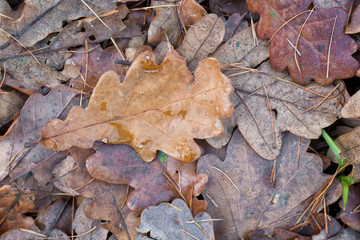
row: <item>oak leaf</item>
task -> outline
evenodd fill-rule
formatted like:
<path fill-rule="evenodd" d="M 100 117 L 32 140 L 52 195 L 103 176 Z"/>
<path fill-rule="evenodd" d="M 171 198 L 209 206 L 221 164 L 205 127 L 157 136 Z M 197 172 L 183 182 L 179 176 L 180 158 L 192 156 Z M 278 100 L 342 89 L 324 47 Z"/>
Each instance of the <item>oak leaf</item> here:
<path fill-rule="evenodd" d="M 9 92 L 7 92 L 0 90 L 0 127 L 1 127 L 12 120 L 11 118 L 18 112 L 20 111 L 26 99 L 26 95 L 22 94 L 18 91 L 17 90 L 13 90 Z"/>
<path fill-rule="evenodd" d="M 28 189 L 21 190 L 16 188 L 9 185 L 5 185 L 0 188 L 0 222 L 1 220 L 0 233 L 1 235 L 6 232 L 13 229 L 22 228 L 26 228 L 35 225 L 34 219 L 24 214 L 35 211 L 35 206 L 34 202 L 35 198 L 35 193 Z"/>
<path fill-rule="evenodd" d="M 358 231 L 360 231 L 360 213 L 357 209 L 360 203 L 360 185 L 352 185 L 350 186 L 349 187 L 349 196 L 347 204 L 345 209 L 342 209 L 340 216 L 341 219 L 345 224 Z M 343 207 L 343 202 L 342 201 L 338 204 Z"/>
<path fill-rule="evenodd" d="M 345 30 L 346 34 L 355 34 L 360 32 L 360 26 L 359 28 L 360 18 L 360 5 L 358 5 L 355 9 L 352 15 L 351 22 L 346 28 Z"/>
<path fill-rule="evenodd" d="M 238 130 L 235 130 L 227 149 L 226 160 L 222 161 L 213 155 L 206 155 L 200 158 L 198 164 L 198 173 L 208 174 L 209 178 L 205 188 L 204 198 L 209 201 L 208 213 L 214 218 L 219 218 L 224 220 L 214 223 L 214 231 L 219 233 L 216 239 L 241 239 L 245 233 L 263 226 L 268 226 L 265 230 L 271 230 L 278 221 L 284 225 L 283 221 L 293 209 L 300 209 L 306 199 L 319 190 L 328 178 L 322 171 L 323 167 L 321 158 L 306 151 L 311 140 L 298 137 L 289 133 L 284 133 L 284 143 L 281 149 L 281 153 L 277 159 L 276 165 L 275 183 L 271 183 L 272 170 L 274 166 L 273 162 L 264 159 L 255 153 Z M 298 213 L 294 211 L 291 215 Z M 297 155 L 299 151 L 299 159 Z"/>
<path fill-rule="evenodd" d="M 68 112 L 72 106 L 80 103 L 80 93 L 63 85 L 60 85 L 52 90 L 45 97 L 40 94 L 34 94 L 27 100 L 17 120 L 13 124 L 4 136 L 0 136 L 0 148 L 5 150 L 0 151 L 0 180 L 4 179 L 11 171 L 12 176 L 16 176 L 30 169 L 43 160 L 55 154 L 54 152 L 44 149 L 40 143 L 35 141 L 40 139 L 40 131 L 47 122 L 56 117 L 63 118 Z M 43 177 L 41 173 L 34 176 Z"/>
<path fill-rule="evenodd" d="M 198 138 L 202 139 L 222 135 L 223 128 L 219 118 L 225 118 L 230 117 L 233 111 L 229 98 L 233 90 L 229 79 L 224 75 L 220 73 L 219 64 L 216 59 L 210 58 L 202 61 L 193 75 L 187 70 L 185 60 L 175 51 L 171 51 L 165 58 L 162 64 L 158 65 L 154 64 L 154 54 L 150 52 L 143 52 L 136 58 L 128 71 L 123 83 L 120 82 L 116 73 L 108 72 L 103 75 L 94 90 L 87 108 L 73 107 L 65 121 L 57 119 L 51 121 L 41 130 L 42 144 L 46 149 L 57 150 L 66 150 L 73 146 L 85 148 L 91 148 L 95 140 L 113 144 L 129 144 L 139 153 L 143 160 L 149 162 L 154 158 L 157 150 L 161 150 L 173 157 L 182 161 L 189 162 L 200 157 L 201 151 L 192 138 Z"/>
<path fill-rule="evenodd" d="M 346 133 L 340 136 L 335 140 L 335 144 L 339 147 L 341 151 L 340 156 L 342 159 L 345 158 L 347 159 L 347 162 L 352 162 L 353 169 L 352 176 L 354 180 L 355 183 L 360 182 L 360 163 L 359 159 L 360 153 L 360 127 L 356 127 L 352 132 Z M 332 151 L 329 149 L 327 156 L 334 162 L 337 162 L 336 158 Z"/>
<path fill-rule="evenodd" d="M 227 131 L 223 136 L 216 140 L 222 144 L 227 143 L 235 126 L 237 126 L 247 141 L 258 154 L 266 159 L 273 160 L 279 155 L 282 143 L 283 132 L 288 131 L 296 135 L 307 138 L 314 139 L 318 138 L 321 134 L 321 129 L 330 125 L 340 117 L 341 106 L 338 102 L 343 94 L 344 84 L 340 83 L 337 89 L 333 87 L 318 87 L 310 89 L 302 88 L 291 80 L 287 71 L 281 72 L 277 72 L 272 69 L 268 61 L 262 64 L 251 72 L 245 72 L 248 70 L 241 70 L 229 71 L 226 73 L 232 80 L 235 91 L 232 97 L 232 102 L 235 107 L 234 114 L 230 119 L 223 121 L 224 127 Z M 309 87 L 316 87 L 317 83 L 312 83 Z M 328 98 L 325 97 L 330 94 Z"/>
<path fill-rule="evenodd" d="M 353 77 L 360 64 L 351 55 L 356 52 L 357 46 L 354 40 L 345 34 L 343 29 L 347 19 L 347 14 L 342 8 L 317 9 L 310 11 L 306 11 L 312 0 L 299 0 L 285 1 L 280 3 L 275 0 L 247 0 L 248 6 L 250 11 L 260 14 L 260 20 L 256 30 L 260 39 L 271 39 L 270 58 L 271 66 L 277 71 L 282 71 L 288 69 L 293 80 L 297 83 L 304 85 L 309 84 L 313 78 L 318 84 L 325 86 L 329 86 L 334 80 L 339 79 L 348 78 Z M 297 51 L 292 47 L 296 46 Z M 301 37 L 298 39 L 299 33 Z"/>
<path fill-rule="evenodd" d="M 170 204 L 162 203 L 157 206 L 152 206 L 144 210 L 141 215 L 141 223 L 137 228 L 140 233 L 146 234 L 150 234 L 150 238 L 139 234 L 137 239 L 169 239 L 173 240 L 180 239 L 189 240 L 194 239 L 205 239 L 214 240 L 213 222 L 211 220 L 211 216 L 205 212 L 200 213 L 194 217 L 192 215 L 190 210 L 184 201 L 180 199 L 176 199 Z"/>

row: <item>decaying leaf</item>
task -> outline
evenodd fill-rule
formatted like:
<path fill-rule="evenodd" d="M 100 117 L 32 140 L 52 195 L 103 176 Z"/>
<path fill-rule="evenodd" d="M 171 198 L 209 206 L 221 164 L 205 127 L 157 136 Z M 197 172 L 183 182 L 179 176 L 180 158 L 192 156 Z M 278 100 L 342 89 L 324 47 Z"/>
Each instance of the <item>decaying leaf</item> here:
<path fill-rule="evenodd" d="M 7 92 L 0 90 L 0 126 L 2 126 L 11 121 L 14 115 L 21 110 L 22 106 L 23 106 L 26 99 L 26 96 L 15 90 L 9 91 L 11 92 Z"/>
<path fill-rule="evenodd" d="M 57 229 L 52 230 L 48 235 L 46 235 L 42 234 L 40 230 L 35 226 L 32 227 L 28 229 L 21 229 L 11 230 L 7 232 L 1 236 L 1 240 L 11 240 L 16 239 L 27 240 L 42 239 L 46 238 L 55 239 L 70 240 L 70 239 L 67 234 Z"/>
<path fill-rule="evenodd" d="M 8 6 L 3 5 L 8 3 L 4 0 L 0 12 L 6 11 L 3 13 L 7 16 L 10 16 L 14 19 L 5 18 L 1 18 L 1 28 L 14 36 L 23 44 L 28 47 L 33 45 L 44 38 L 51 33 L 60 31 L 62 29 L 63 21 L 68 21 L 78 19 L 78 18 L 92 16 L 93 12 L 81 1 L 73 0 L 67 0 L 65 1 L 57 0 L 55 1 L 48 1 L 44 2 L 40 1 L 25 1 L 22 7 L 15 12 L 10 10 Z M 116 3 L 111 0 L 93 0 L 88 5 L 99 15 L 116 7 Z M 6 35 L 8 42 L 4 37 L 0 43 L 2 49 L 11 42 L 14 41 Z"/>
<path fill-rule="evenodd" d="M 348 25 L 347 25 L 345 30 L 346 34 L 355 34 L 360 32 L 360 26 L 359 28 L 360 22 L 360 5 L 358 5 L 355 9 L 352 15 L 351 19 L 351 23 Z"/>
<path fill-rule="evenodd" d="M 79 107 L 73 107 L 65 121 L 56 119 L 48 123 L 41 132 L 42 143 L 45 148 L 59 151 L 68 149 L 72 146 L 90 148 L 95 140 L 113 144 L 128 144 L 134 148 L 145 161 L 149 162 L 154 158 L 157 150 L 163 151 L 176 159 L 187 162 L 192 161 L 200 157 L 200 149 L 192 138 L 198 138 L 202 139 L 221 135 L 223 129 L 219 118 L 226 118 L 231 116 L 233 109 L 229 99 L 233 89 L 228 78 L 220 73 L 218 61 L 214 59 L 207 59 L 200 62 L 194 76 L 187 70 L 185 60 L 175 51 L 171 51 L 165 58 L 162 64 L 158 65 L 154 64 L 154 54 L 150 52 L 143 52 L 135 59 L 127 73 L 124 82 L 120 82 L 116 73 L 108 72 L 103 75 L 94 90 L 88 106 L 85 110 Z"/>
<path fill-rule="evenodd" d="M 179 12 L 180 12 L 183 23 L 185 26 L 187 28 L 194 24 L 207 14 L 206 10 L 194 0 L 182 0 L 179 7 Z"/>
<path fill-rule="evenodd" d="M 117 73 L 120 77 L 124 77 L 126 72 L 125 71 L 124 66 L 120 64 L 116 64 L 116 60 L 123 60 L 120 54 L 114 46 L 107 48 L 104 50 L 98 45 L 88 52 L 88 57 L 84 48 L 77 49 L 77 52 L 72 55 L 72 57 L 67 60 L 67 65 L 72 65 L 80 66 L 80 70 L 78 75 L 70 81 L 72 87 L 76 89 L 81 90 L 88 92 L 93 90 L 102 74 L 108 71 L 113 71 Z"/>
<path fill-rule="evenodd" d="M 23 190 L 17 189 L 9 185 L 5 185 L 0 188 L 0 235 L 10 230 L 14 229 L 32 227 L 35 223 L 32 217 L 26 216 L 23 214 L 32 212 L 35 210 L 35 206 L 34 202 L 35 198 L 35 194 L 33 191 L 26 189 Z"/>
<path fill-rule="evenodd" d="M 223 39 L 225 32 L 225 27 L 223 21 L 215 14 L 209 14 L 204 17 L 188 30 L 183 42 L 179 49 L 177 49 L 178 53 L 185 58 L 188 65 L 189 71 L 194 71 L 197 67 L 199 62 L 204 59 L 208 57 L 210 53 L 214 52 L 221 43 Z"/>
<path fill-rule="evenodd" d="M 96 152 L 92 149 L 82 149 L 74 147 L 69 150 L 70 153 L 77 165 L 77 168 L 68 174 L 66 178 L 68 185 L 74 189 L 84 197 L 94 199 L 84 209 L 85 215 L 90 218 L 96 220 L 102 220 L 106 222 L 101 226 L 115 234 L 118 239 L 130 239 L 134 237 L 136 233 L 135 228 L 137 224 L 134 223 L 135 216 L 130 211 L 126 206 L 127 190 L 127 185 L 112 184 L 94 179 L 88 172 L 85 165 L 88 157 Z"/>
<path fill-rule="evenodd" d="M 100 222 L 100 220 L 94 220 L 87 217 L 84 211 L 84 208 L 93 200 L 89 199 L 85 199 L 77 209 L 75 215 L 74 221 L 73 223 L 73 227 L 77 235 L 84 235 L 76 239 L 81 240 L 106 240 L 107 238 L 108 231 L 101 227 Z M 95 227 L 97 227 L 93 231 L 89 231 Z M 84 234 L 87 233 L 89 234 Z"/>
<path fill-rule="evenodd" d="M 183 196 L 187 196 L 188 205 L 192 200 L 192 193 L 196 196 L 202 192 L 205 183 L 207 179 L 205 175 L 195 175 L 195 169 L 191 170 L 191 165 L 188 171 L 184 169 L 182 177 L 188 177 L 181 184 L 177 190 L 175 184 L 177 179 L 171 181 L 165 167 L 158 158 L 150 163 L 144 162 L 136 152 L 130 146 L 124 145 L 117 145 L 101 144 L 96 147 L 97 152 L 86 160 L 86 168 L 91 176 L 98 180 L 114 184 L 127 184 L 135 189 L 127 198 L 127 204 L 128 208 L 134 211 L 139 211 L 144 209 L 149 206 L 154 206 L 161 202 L 170 201 L 176 197 L 180 197 L 177 191 L 181 191 Z M 177 167 L 169 166 L 172 169 Z"/>
<path fill-rule="evenodd" d="M 350 98 L 343 108 L 341 112 L 342 117 L 347 118 L 356 118 L 360 117 L 360 91 L 358 91 Z"/>
<path fill-rule="evenodd" d="M 359 209 L 360 201 L 360 185 L 357 186 L 353 185 L 349 187 L 349 195 L 348 201 L 346 205 L 346 210 L 342 209 L 342 211 L 340 215 L 341 220 L 347 225 L 356 230 L 360 232 L 360 213 Z M 342 200 L 339 204 L 341 206 L 343 206 Z"/>
<path fill-rule="evenodd" d="M 209 202 L 208 213 L 214 218 L 224 220 L 214 222 L 215 231 L 217 239 L 241 239 L 246 232 L 267 226 L 265 230 L 273 228 L 272 223 L 280 223 L 280 227 L 285 217 L 289 212 L 302 206 L 303 202 L 322 187 L 328 177 L 322 173 L 322 160 L 317 155 L 305 152 L 311 140 L 298 137 L 289 133 L 284 133 L 284 142 L 276 162 L 275 179 L 274 185 L 270 182 L 274 163 L 266 160 L 257 155 L 236 129 L 228 146 L 226 158 L 224 162 L 213 155 L 206 155 L 199 159 L 198 166 L 198 173 L 206 173 L 209 177 L 203 196 Z M 298 216 L 296 212 L 290 216 Z"/>
<path fill-rule="evenodd" d="M 62 114 L 66 115 L 70 108 L 74 105 L 80 103 L 80 94 L 75 90 L 70 89 L 67 86 L 61 85 L 52 90 L 48 95 L 44 96 L 37 94 L 32 95 L 26 102 L 21 112 L 17 121 L 13 124 L 5 135 L 0 138 L 0 148 L 4 150 L 0 152 L 0 180 L 4 179 L 12 170 L 20 171 L 16 173 L 24 172 L 30 169 L 38 163 L 55 153 L 45 149 L 36 141 L 40 139 L 39 132 L 47 122 L 54 118 L 58 117 L 62 118 Z"/>
<path fill-rule="evenodd" d="M 328 239 L 331 240 L 345 240 L 343 239 L 350 240 L 356 240 L 360 238 L 360 233 L 350 228 L 343 228 L 337 235 L 331 238 Z"/>
<path fill-rule="evenodd" d="M 248 0 L 247 2 L 250 11 L 260 14 L 260 20 L 256 30 L 260 39 L 271 39 L 270 58 L 271 66 L 277 71 L 284 71 L 287 67 L 291 76 L 294 81 L 302 85 L 309 84 L 313 78 L 319 85 L 328 86 L 335 80 L 353 77 L 360 64 L 351 55 L 356 52 L 357 46 L 353 39 L 346 35 L 343 29 L 346 23 L 347 15 L 345 11 L 340 8 L 318 9 L 311 11 L 306 11 L 312 0 L 297 0 L 281 2 L 274 0 Z M 291 20 L 294 16 L 298 16 Z M 289 21 L 286 25 L 282 25 Z"/>
<path fill-rule="evenodd" d="M 201 239 L 214 239 L 213 224 L 211 217 L 208 213 L 204 212 L 200 213 L 194 217 L 192 215 L 185 202 L 180 199 L 176 199 L 170 204 L 162 203 L 157 206 L 152 206 L 144 210 L 141 215 L 141 223 L 137 228 L 140 233 L 150 233 L 150 238 L 142 236 L 142 239 L 182 239 L 186 240 Z M 142 235 L 138 235 L 139 238 Z"/>
<path fill-rule="evenodd" d="M 356 127 L 352 132 L 342 135 L 335 140 L 336 145 L 340 148 L 341 152 L 340 154 L 341 158 L 346 158 L 348 163 L 352 162 L 353 170 L 352 177 L 354 178 L 354 182 L 356 183 L 360 181 L 360 131 L 360 127 Z M 334 155 L 330 149 L 329 150 L 327 155 L 333 162 L 337 162 L 337 161 Z"/>
<path fill-rule="evenodd" d="M 283 132 L 288 131 L 296 135 L 307 138 L 314 139 L 318 138 L 321 134 L 321 129 L 330 125 L 340 117 L 341 105 L 337 106 L 344 87 L 345 86 L 341 83 L 336 90 L 332 87 L 319 87 L 308 89 L 302 88 L 292 82 L 287 72 L 275 72 L 271 67 L 269 62 L 265 62 L 254 72 L 246 72 L 246 70 L 236 71 L 227 73 L 228 76 L 233 75 L 232 79 L 235 92 L 232 97 L 232 102 L 235 107 L 235 113 L 226 124 L 224 122 L 224 128 L 228 129 L 228 133 L 224 134 L 224 138 L 229 138 L 233 129 L 236 124 L 247 141 L 259 155 L 266 159 L 274 159 L 279 155 L 282 142 L 282 138 Z M 312 83 L 309 87 L 316 87 L 317 83 Z M 324 98 L 331 93 L 332 93 L 328 98 Z M 224 139 L 222 142 L 228 142 Z"/>
<path fill-rule="evenodd" d="M 247 12 L 248 11 L 247 7 L 246 2 L 245 0 L 209 0 L 209 4 L 211 11 L 221 16 L 222 15 L 225 13 L 226 14 L 230 15 L 233 13 L 239 13 L 243 14 Z"/>
<path fill-rule="evenodd" d="M 352 4 L 352 0 L 313 0 L 313 3 L 316 8 L 324 8 L 322 9 L 328 8 L 332 8 L 337 7 L 342 8 L 348 12 Z"/>

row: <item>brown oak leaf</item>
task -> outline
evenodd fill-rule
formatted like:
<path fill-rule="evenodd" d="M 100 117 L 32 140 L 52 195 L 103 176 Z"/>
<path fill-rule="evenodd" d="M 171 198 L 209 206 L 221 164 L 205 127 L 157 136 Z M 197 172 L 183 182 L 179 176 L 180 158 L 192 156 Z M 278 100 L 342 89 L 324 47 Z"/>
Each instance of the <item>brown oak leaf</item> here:
<path fill-rule="evenodd" d="M 35 198 L 35 193 L 29 189 L 22 190 L 15 188 L 9 185 L 5 185 L 0 188 L 0 235 L 12 229 L 25 228 L 35 225 L 34 219 L 32 217 L 26 216 L 23 214 L 35 211 L 35 206 L 34 202 Z"/>
<path fill-rule="evenodd" d="M 229 98 L 233 90 L 230 80 L 220 72 L 219 65 L 216 59 L 211 58 L 203 60 L 199 65 L 193 76 L 186 67 L 185 60 L 175 51 L 171 51 L 160 65 L 154 64 L 155 55 L 151 52 L 143 52 L 135 59 L 127 73 L 124 82 L 120 82 L 116 73 L 108 72 L 103 75 L 94 90 L 87 108 L 73 107 L 65 121 L 57 119 L 51 121 L 41 130 L 42 144 L 46 149 L 59 150 L 66 150 L 73 146 L 85 148 L 91 148 L 95 140 L 113 144 L 121 144 L 125 143 L 133 147 L 145 161 L 149 162 L 154 158 L 157 150 L 163 151 L 176 159 L 187 162 L 192 161 L 200 157 L 201 152 L 199 147 L 192 138 L 198 138 L 202 139 L 221 135 L 223 130 L 220 118 L 229 118 L 233 111 Z"/>
<path fill-rule="evenodd" d="M 206 155 L 200 158 L 198 164 L 198 173 L 208 174 L 209 178 L 205 188 L 204 198 L 209 201 L 208 213 L 214 218 L 224 220 L 214 222 L 215 233 L 219 232 L 216 239 L 241 239 L 245 233 L 263 226 L 268 226 L 267 230 L 271 230 L 279 220 L 280 226 L 286 222 L 280 221 L 285 219 L 292 210 L 300 208 L 306 199 L 311 196 L 321 188 L 328 178 L 322 171 L 323 167 L 321 158 L 314 154 L 305 152 L 311 140 L 298 137 L 289 133 L 284 133 L 284 142 L 279 156 L 276 163 L 276 178 L 273 186 L 271 179 L 274 163 L 264 159 L 256 154 L 237 129 L 235 131 L 228 147 L 225 162 L 212 155 Z M 297 168 L 297 158 L 299 164 Z M 297 156 L 299 150 L 299 159 Z"/>
<path fill-rule="evenodd" d="M 256 31 L 260 39 L 271 39 L 270 58 L 271 66 L 277 71 L 283 71 L 287 67 L 293 80 L 298 83 L 304 85 L 309 84 L 312 78 L 321 85 L 326 86 L 330 85 L 334 80 L 353 77 L 360 64 L 352 55 L 358 49 L 355 41 L 344 33 L 344 29 L 347 17 L 346 12 L 340 8 L 318 9 L 311 11 L 306 11 L 312 0 L 300 0 L 284 1 L 280 2 L 275 0 L 247 0 L 248 6 L 250 11 L 260 14 L 260 20 Z"/>

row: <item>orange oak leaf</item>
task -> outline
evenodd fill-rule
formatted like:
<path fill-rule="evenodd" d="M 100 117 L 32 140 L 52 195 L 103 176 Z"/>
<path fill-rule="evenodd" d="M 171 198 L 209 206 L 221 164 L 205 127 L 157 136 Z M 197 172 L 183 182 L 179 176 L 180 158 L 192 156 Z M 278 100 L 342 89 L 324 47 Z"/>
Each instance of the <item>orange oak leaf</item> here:
<path fill-rule="evenodd" d="M 200 158 L 201 152 L 199 147 L 192 138 L 202 139 L 222 135 L 223 129 L 220 119 L 231 117 L 233 109 L 229 99 L 233 91 L 231 81 L 220 72 L 219 64 L 216 59 L 211 58 L 201 61 L 193 76 L 187 68 L 185 60 L 176 51 L 172 51 L 167 54 L 162 64 L 158 65 L 154 63 L 155 56 L 151 51 L 140 53 L 130 67 L 123 83 L 121 83 L 116 73 L 110 72 L 103 74 L 94 90 L 86 110 L 74 105 L 65 121 L 57 119 L 51 121 L 41 130 L 42 144 L 46 149 L 57 150 L 66 150 L 73 146 L 85 148 L 91 148 L 95 140 L 113 144 L 127 144 L 133 147 L 145 161 L 149 162 L 154 158 L 157 150 L 161 150 L 176 159 L 187 162 Z"/>
<path fill-rule="evenodd" d="M 311 0 L 295 0 L 289 1 L 263 0 L 247 0 L 249 10 L 260 14 L 260 20 L 256 30 L 260 39 L 271 39 L 270 52 L 270 58 L 271 66 L 277 71 L 283 71 L 287 67 L 293 80 L 298 83 L 304 85 L 309 84 L 312 78 L 321 85 L 328 86 L 335 80 L 353 77 L 360 64 L 351 55 L 356 52 L 357 48 L 355 41 L 344 33 L 347 16 L 346 12 L 342 8 L 319 9 L 311 10 L 306 11 L 311 3 Z"/>

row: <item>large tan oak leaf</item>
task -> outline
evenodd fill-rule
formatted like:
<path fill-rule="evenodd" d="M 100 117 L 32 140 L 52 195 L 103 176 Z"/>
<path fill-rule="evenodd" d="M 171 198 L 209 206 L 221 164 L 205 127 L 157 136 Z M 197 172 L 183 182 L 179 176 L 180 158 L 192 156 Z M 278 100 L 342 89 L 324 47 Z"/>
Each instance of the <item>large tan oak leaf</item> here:
<path fill-rule="evenodd" d="M 147 51 L 138 55 L 130 67 L 123 83 L 121 83 L 116 73 L 110 72 L 103 74 L 93 92 L 87 108 L 73 107 L 65 121 L 57 119 L 51 121 L 41 130 L 42 143 L 45 148 L 53 150 L 66 150 L 73 146 L 91 148 L 95 140 L 113 144 L 127 144 L 133 147 L 145 161 L 149 162 L 154 158 L 157 150 L 161 150 L 176 159 L 187 162 L 194 160 L 200 157 L 201 152 L 199 146 L 194 142 L 194 138 L 202 139 L 222 135 L 223 127 L 220 119 L 227 118 L 233 114 L 233 108 L 229 99 L 233 91 L 231 81 L 220 72 L 219 64 L 217 60 L 213 58 L 206 59 L 200 62 L 193 76 L 186 66 L 186 60 L 175 51 L 169 52 L 161 65 L 154 64 L 155 58 L 153 52 Z"/>

